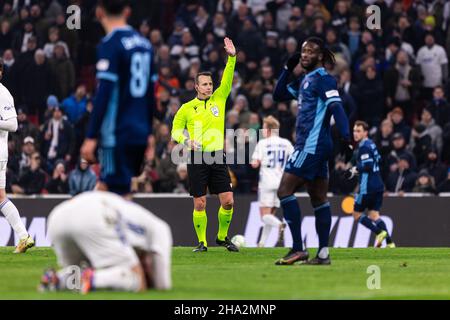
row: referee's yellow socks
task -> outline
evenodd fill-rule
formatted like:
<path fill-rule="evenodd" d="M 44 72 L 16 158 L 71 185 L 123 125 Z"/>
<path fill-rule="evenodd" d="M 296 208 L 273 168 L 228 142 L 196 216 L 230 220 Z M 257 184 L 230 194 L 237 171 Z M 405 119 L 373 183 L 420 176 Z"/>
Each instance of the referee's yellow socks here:
<path fill-rule="evenodd" d="M 206 210 L 198 211 L 194 209 L 193 214 L 193 220 L 194 226 L 198 239 L 199 242 L 204 242 L 204 245 L 207 246 L 206 235 L 207 223 L 207 219 Z"/>
<path fill-rule="evenodd" d="M 218 212 L 218 216 L 219 226 L 217 238 L 222 241 L 227 237 L 229 228 L 233 213 L 233 208 L 226 210 L 221 205 Z"/>

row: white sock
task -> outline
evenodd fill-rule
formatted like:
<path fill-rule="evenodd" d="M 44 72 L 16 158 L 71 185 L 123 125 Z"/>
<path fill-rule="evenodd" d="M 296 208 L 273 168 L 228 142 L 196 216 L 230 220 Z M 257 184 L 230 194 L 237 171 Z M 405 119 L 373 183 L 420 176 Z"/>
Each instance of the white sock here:
<path fill-rule="evenodd" d="M 93 282 L 94 288 L 103 289 L 109 289 L 123 291 L 137 291 L 140 289 L 141 283 L 139 275 L 136 272 L 132 271 L 130 266 L 117 266 L 113 267 L 101 269 L 97 269 L 94 271 Z"/>
<path fill-rule="evenodd" d="M 27 237 L 28 235 L 27 231 L 24 225 L 21 220 L 19 213 L 16 207 L 9 199 L 5 199 L 0 205 L 0 210 L 3 214 L 8 222 L 11 226 L 14 231 L 19 237 L 19 239 L 21 239 Z"/>
<path fill-rule="evenodd" d="M 326 259 L 329 255 L 328 247 L 323 247 L 318 254 L 318 257 L 322 259 Z"/>
<path fill-rule="evenodd" d="M 278 227 L 280 226 L 282 222 L 274 215 L 270 214 L 265 214 L 262 218 L 262 219 L 264 223 L 274 227 Z"/>
<path fill-rule="evenodd" d="M 271 231 L 272 227 L 270 224 L 265 223 L 263 227 L 263 229 L 259 243 L 260 246 L 263 247 Z"/>

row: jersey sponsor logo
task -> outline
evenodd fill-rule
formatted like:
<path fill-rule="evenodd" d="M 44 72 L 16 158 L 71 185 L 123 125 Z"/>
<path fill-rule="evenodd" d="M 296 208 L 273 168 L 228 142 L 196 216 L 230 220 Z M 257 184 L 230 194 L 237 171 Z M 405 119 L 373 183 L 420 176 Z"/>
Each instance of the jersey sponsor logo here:
<path fill-rule="evenodd" d="M 10 111 L 11 110 L 15 108 L 12 106 L 5 106 L 3 109 L 6 111 Z"/>
<path fill-rule="evenodd" d="M 306 81 L 303 87 L 304 91 L 305 90 L 309 87 L 309 82 L 307 81 Z"/>
<path fill-rule="evenodd" d="M 364 160 L 369 158 L 369 154 L 365 154 L 361 155 L 361 160 Z"/>
<path fill-rule="evenodd" d="M 98 61 L 96 67 L 98 71 L 104 71 L 108 70 L 109 66 L 109 60 L 105 59 L 102 59 Z"/>
<path fill-rule="evenodd" d="M 218 117 L 219 115 L 219 110 L 217 106 L 212 106 L 214 107 L 210 107 L 212 108 L 210 109 L 212 113 L 215 117 Z"/>
<path fill-rule="evenodd" d="M 326 92 L 325 93 L 326 97 L 328 98 L 335 97 L 339 97 L 339 94 L 337 90 L 330 90 Z"/>

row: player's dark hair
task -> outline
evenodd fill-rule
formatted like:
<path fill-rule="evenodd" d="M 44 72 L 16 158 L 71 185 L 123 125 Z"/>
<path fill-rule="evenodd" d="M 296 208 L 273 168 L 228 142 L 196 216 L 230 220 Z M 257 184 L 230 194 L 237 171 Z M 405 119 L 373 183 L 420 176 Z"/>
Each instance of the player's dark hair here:
<path fill-rule="evenodd" d="M 195 84 L 198 84 L 199 77 L 202 76 L 208 76 L 212 78 L 212 73 L 208 71 L 202 71 L 204 72 L 200 72 L 196 75 L 195 80 Z"/>
<path fill-rule="evenodd" d="M 366 131 L 367 132 L 369 130 L 369 126 L 367 122 L 361 120 L 357 120 L 356 122 L 355 120 L 354 126 L 362 127 L 364 131 Z"/>
<path fill-rule="evenodd" d="M 0 72 L 4 71 L 3 70 L 3 64 L 4 66 L 3 61 L 3 60 L 4 59 L 0 58 Z"/>
<path fill-rule="evenodd" d="M 107 14 L 115 16 L 120 15 L 127 6 L 130 6 L 130 0 L 99 0 L 97 4 L 106 10 Z"/>
<path fill-rule="evenodd" d="M 331 50 L 326 47 L 324 41 L 321 39 L 317 37 L 310 37 L 305 40 L 305 42 L 310 42 L 315 44 L 319 46 L 320 52 L 321 52 L 323 56 L 322 63 L 325 64 L 329 64 L 333 66 L 337 63 L 336 62 L 334 54 Z"/>

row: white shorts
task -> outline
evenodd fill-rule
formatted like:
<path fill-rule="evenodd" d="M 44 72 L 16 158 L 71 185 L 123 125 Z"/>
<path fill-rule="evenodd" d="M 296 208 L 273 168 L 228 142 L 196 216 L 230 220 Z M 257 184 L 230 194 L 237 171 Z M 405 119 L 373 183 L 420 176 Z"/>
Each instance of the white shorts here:
<path fill-rule="evenodd" d="M 86 210 L 86 212 L 74 212 L 71 210 L 54 210 L 49 217 L 48 222 L 48 234 L 52 242 L 58 260 L 58 264 L 62 267 L 67 267 L 73 265 L 80 265 L 81 262 L 85 261 L 94 268 L 103 268 L 115 266 L 134 266 L 139 264 L 139 260 L 134 250 L 126 241 L 125 234 L 120 215 L 116 212 L 101 210 L 101 208 L 92 208 L 92 210 Z"/>
<path fill-rule="evenodd" d="M 278 208 L 280 207 L 280 203 L 279 199 L 277 195 L 277 190 L 275 189 L 265 189 L 259 188 L 258 191 L 258 202 L 260 207 L 267 207 L 271 208 L 274 207 Z"/>
<path fill-rule="evenodd" d="M 7 165 L 7 161 L 0 161 L 0 189 L 5 189 L 6 187 L 6 177 Z"/>

